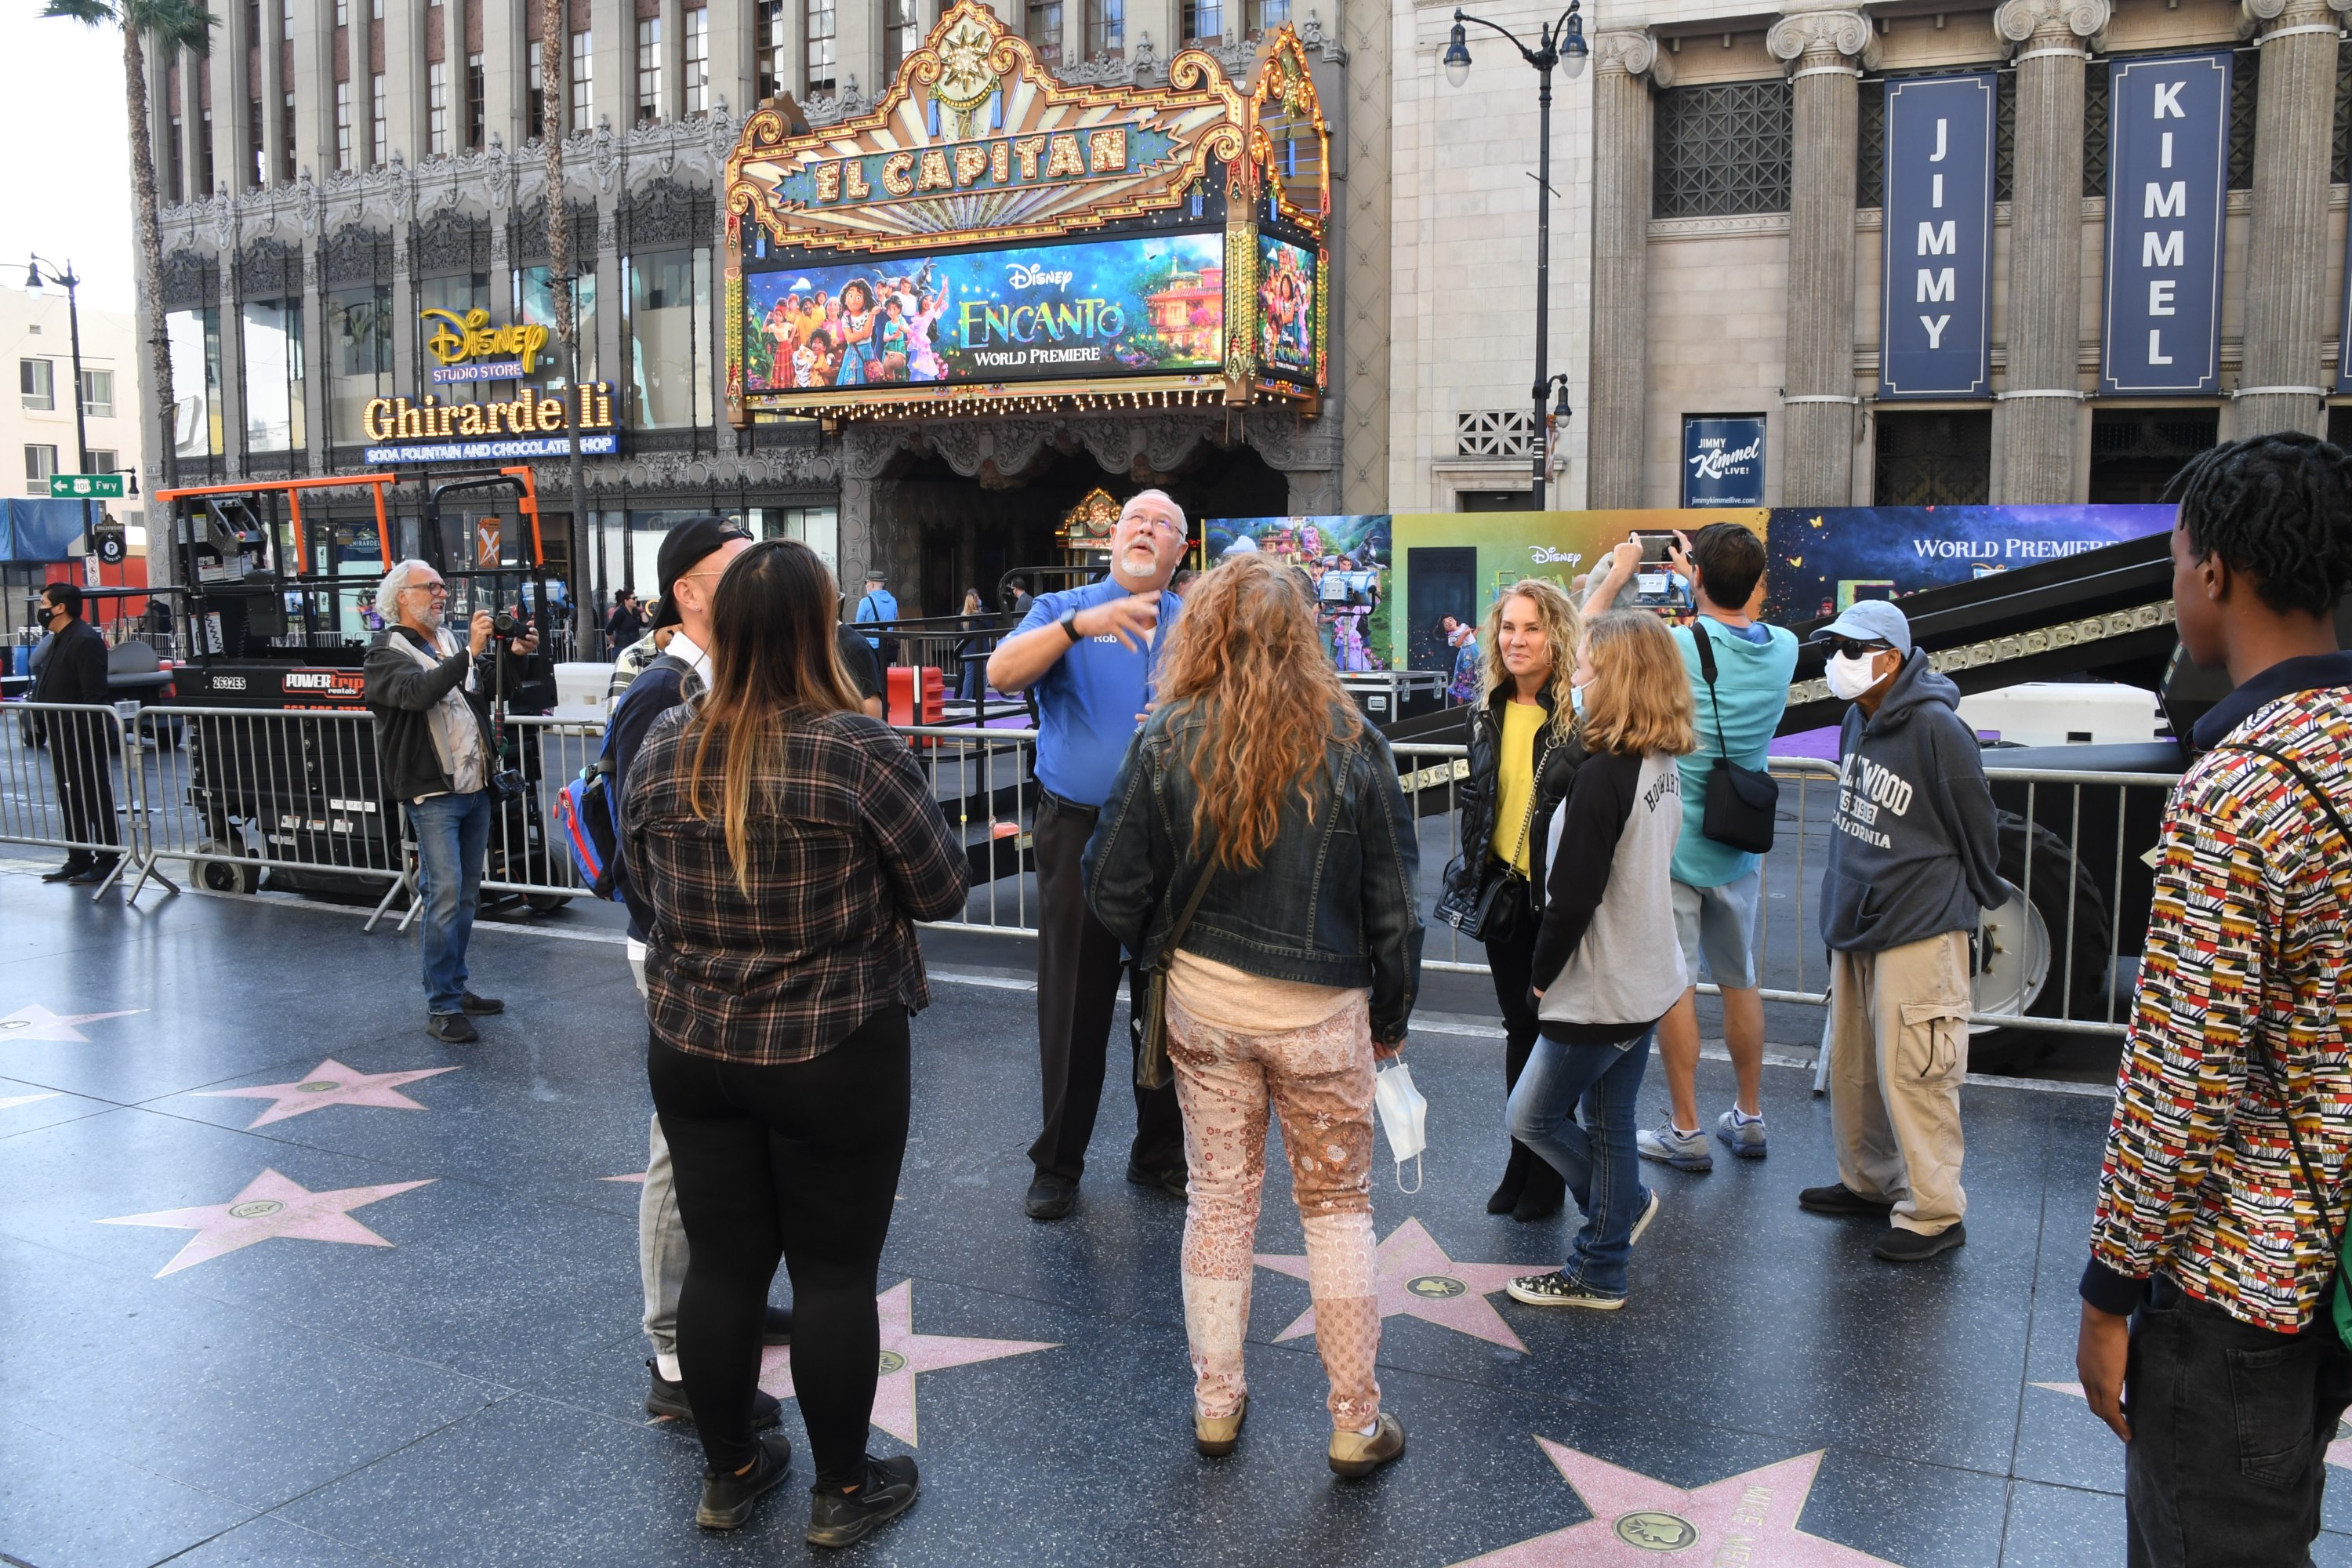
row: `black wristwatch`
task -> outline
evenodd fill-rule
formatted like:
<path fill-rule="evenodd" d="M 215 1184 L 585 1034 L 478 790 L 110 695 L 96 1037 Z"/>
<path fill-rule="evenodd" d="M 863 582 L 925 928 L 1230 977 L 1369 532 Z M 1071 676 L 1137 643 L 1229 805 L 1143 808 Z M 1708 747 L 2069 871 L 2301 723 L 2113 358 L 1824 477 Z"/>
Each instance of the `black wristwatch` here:
<path fill-rule="evenodd" d="M 1079 610 L 1075 606 L 1065 611 L 1058 620 L 1058 624 L 1073 645 L 1084 640 L 1076 626 Z"/>

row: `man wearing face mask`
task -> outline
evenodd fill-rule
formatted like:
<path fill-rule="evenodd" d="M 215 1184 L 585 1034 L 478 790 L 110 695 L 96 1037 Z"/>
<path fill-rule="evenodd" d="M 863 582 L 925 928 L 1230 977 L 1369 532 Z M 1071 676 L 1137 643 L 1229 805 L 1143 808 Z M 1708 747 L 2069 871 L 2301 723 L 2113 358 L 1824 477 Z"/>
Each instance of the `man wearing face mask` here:
<path fill-rule="evenodd" d="M 1913 647 L 1907 619 L 1892 602 L 1860 601 L 1812 637 L 1832 647 L 1825 675 L 1832 693 L 1853 703 L 1842 724 L 1840 788 L 1821 899 L 1821 934 L 1832 952 L 1830 1081 L 1840 1181 L 1800 1193 L 1801 1206 L 1814 1213 L 1888 1219 L 1872 1251 L 1888 1262 L 1920 1261 L 1966 1243 L 1959 1089 L 1966 1073 L 1971 942 L 1983 909 L 2000 906 L 2012 892 L 1999 874 L 1998 823 L 1975 734 L 1958 716 L 1958 689 Z"/>
<path fill-rule="evenodd" d="M 1165 587 L 1181 560 L 1186 540 L 1185 514 L 1165 492 L 1147 489 L 1127 501 L 1112 536 L 1109 574 L 1103 581 L 1036 597 L 1023 620 L 989 657 L 987 682 L 1007 694 L 1034 689 L 1039 718 L 1034 853 L 1038 885 L 1038 1008 L 1044 1127 L 1029 1152 L 1036 1172 L 1024 1205 L 1031 1218 L 1052 1222 L 1071 1213 L 1104 1086 L 1110 1024 L 1124 966 L 1119 941 L 1091 913 L 1084 895 L 1080 861 L 1134 734 L 1151 702 L 1153 668 L 1181 601 Z M 1129 1181 L 1182 1196 L 1187 1184 L 1182 1126 L 1172 1083 L 1155 1090 L 1135 1089 L 1138 1125 L 1127 1172 Z"/>

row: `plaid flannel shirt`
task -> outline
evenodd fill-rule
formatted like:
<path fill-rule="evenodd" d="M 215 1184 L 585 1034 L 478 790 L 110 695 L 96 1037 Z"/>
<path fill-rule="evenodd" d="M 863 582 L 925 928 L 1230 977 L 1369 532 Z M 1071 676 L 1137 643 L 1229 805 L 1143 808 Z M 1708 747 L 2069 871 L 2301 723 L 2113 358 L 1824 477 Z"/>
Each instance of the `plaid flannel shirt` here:
<path fill-rule="evenodd" d="M 780 767 L 763 780 L 749 823 L 752 860 L 748 898 L 737 885 L 719 820 L 700 821 L 687 803 L 687 775 L 695 743 L 685 704 L 657 720 L 629 771 L 622 815 L 625 873 L 654 910 L 646 969 L 652 1031 L 680 1051 L 759 1066 L 805 1062 L 830 1049 L 879 1007 L 894 1001 L 914 1011 L 929 1005 L 926 979 L 911 921 L 949 917 L 964 909 L 970 865 L 903 738 L 864 714 L 835 713 L 785 726 Z M 706 800 L 715 805 L 722 749 L 714 746 L 707 762 Z"/>
<path fill-rule="evenodd" d="M 2352 689 L 2309 689 L 2262 706 L 2179 780 L 2164 819 L 2151 917 L 2104 1161 L 2082 1294 L 2094 1307 L 2128 1312 L 2156 1270 L 2249 1325 L 2294 1333 L 2309 1322 L 2336 1268 L 2327 1234 L 2345 1220 L 2344 1170 L 2352 1144 L 2352 1075 L 2344 1032 L 2352 1023 L 2352 987 L 2345 973 L 2352 910 L 2352 855 L 2310 793 L 2274 758 L 2233 749 L 2256 742 L 2285 753 L 2352 820 Z M 2276 1085 L 2282 1085 L 2328 1209 L 2323 1221 L 2298 1163 Z"/>

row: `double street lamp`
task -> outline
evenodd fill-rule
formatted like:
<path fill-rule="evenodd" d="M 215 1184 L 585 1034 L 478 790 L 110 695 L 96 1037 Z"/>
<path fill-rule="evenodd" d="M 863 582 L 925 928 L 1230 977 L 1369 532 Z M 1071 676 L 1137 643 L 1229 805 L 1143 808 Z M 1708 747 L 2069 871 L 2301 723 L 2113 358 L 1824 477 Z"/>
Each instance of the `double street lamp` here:
<path fill-rule="evenodd" d="M 1557 405 L 1552 416 L 1563 423 L 1569 415 L 1566 374 L 1555 376 L 1549 372 L 1549 207 L 1552 190 L 1549 128 L 1555 68 L 1572 80 L 1582 73 L 1591 53 L 1581 27 L 1580 0 L 1570 0 L 1559 17 L 1542 28 L 1538 45 L 1531 47 L 1504 26 L 1455 9 L 1450 40 L 1441 63 L 1448 84 L 1457 88 L 1466 84 L 1472 61 L 1466 42 L 1465 24 L 1475 24 L 1505 37 L 1539 74 L 1539 145 L 1535 373 L 1533 400 L 1531 508 L 1546 510 L 1549 454 L 1547 401 L 1557 386 Z"/>

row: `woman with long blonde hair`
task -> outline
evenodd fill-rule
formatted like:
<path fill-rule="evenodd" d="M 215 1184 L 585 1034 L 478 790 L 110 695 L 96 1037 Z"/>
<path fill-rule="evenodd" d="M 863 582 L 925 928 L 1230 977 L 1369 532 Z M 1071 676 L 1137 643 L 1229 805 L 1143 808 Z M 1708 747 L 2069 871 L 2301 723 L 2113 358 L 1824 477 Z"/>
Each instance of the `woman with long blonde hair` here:
<path fill-rule="evenodd" d="M 877 1266 L 892 1208 L 910 1113 L 909 1016 L 929 1002 L 912 923 L 963 910 L 969 863 L 904 741 L 865 712 L 838 658 L 834 581 L 819 557 L 799 542 L 762 542 L 741 552 L 718 579 L 713 602 L 709 693 L 657 719 L 627 775 L 622 820 L 625 877 L 654 911 L 648 936 L 649 1080 L 667 1144 L 690 1257 L 677 1310 L 677 1357 L 707 1462 L 698 1524 L 735 1529 L 789 1470 L 791 1445 L 778 1433 L 754 1441 L 752 1413 L 767 1293 L 781 1256 L 795 1287 L 792 1373 L 816 1471 L 808 1541 L 845 1546 L 912 1502 L 918 1480 L 911 1458 L 872 1459 L 864 1449 L 878 1368 Z"/>
<path fill-rule="evenodd" d="M 1695 750 L 1692 694 L 1677 648 L 1661 619 L 1643 610 L 1601 616 L 1588 626 L 1572 677 L 1586 754 L 1568 795 L 1547 825 L 1549 857 L 1546 898 L 1531 962 L 1540 1036 L 1507 1105 L 1507 1131 L 1559 1173 L 1585 1217 L 1563 1268 L 1511 1281 L 1510 1295 L 1527 1304 L 1614 1310 L 1625 1301 L 1627 1255 L 1659 1207 L 1658 1196 L 1641 1185 L 1634 1120 L 1639 1090 L 1655 1024 L 1679 1000 L 1687 983 L 1672 908 L 1671 863 L 1683 822 L 1676 758 Z"/>
<path fill-rule="evenodd" d="M 1447 869 L 1448 901 L 1457 907 L 1499 882 L 1482 938 L 1506 1034 L 1503 1065 L 1507 1096 L 1517 1080 L 1538 1036 L 1538 1019 L 1528 999 L 1532 955 L 1547 868 L 1542 826 L 1567 794 L 1581 754 L 1570 698 L 1570 677 L 1582 623 L 1568 593 L 1549 579 L 1529 578 L 1510 585 L 1490 605 L 1474 645 L 1483 651 L 1479 698 L 1468 715 L 1469 774 L 1460 795 L 1460 856 Z M 1487 1212 L 1530 1222 L 1559 1212 L 1566 1191 L 1553 1171 L 1524 1146 L 1513 1142 L 1501 1181 L 1486 1203 Z"/>
<path fill-rule="evenodd" d="M 1270 1108 L 1281 1119 L 1303 1230 L 1333 1427 L 1326 1458 L 1340 1476 L 1363 1476 L 1403 1452 L 1403 1426 L 1382 1408 L 1374 1370 L 1381 1324 L 1370 1211 L 1374 1059 L 1402 1049 L 1417 984 L 1422 931 L 1414 888 L 1418 861 L 1412 819 L 1386 741 L 1363 722 L 1333 670 L 1302 575 L 1255 554 L 1229 559 L 1194 583 L 1160 669 L 1160 705 L 1130 747 L 1086 857 L 1086 888 L 1095 913 L 1148 970 L 1167 956 L 1169 1048 L 1185 1128 L 1189 1195 L 1181 1277 L 1195 1377 L 1194 1433 L 1200 1453 L 1215 1458 L 1234 1448 L 1248 1401 L 1242 1360 Z"/>

